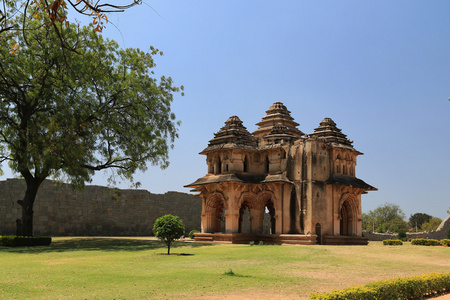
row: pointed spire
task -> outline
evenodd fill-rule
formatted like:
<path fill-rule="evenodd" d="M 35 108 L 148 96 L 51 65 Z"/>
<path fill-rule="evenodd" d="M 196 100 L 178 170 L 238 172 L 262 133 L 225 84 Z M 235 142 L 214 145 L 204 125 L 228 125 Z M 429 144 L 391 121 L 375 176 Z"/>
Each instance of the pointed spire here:
<path fill-rule="evenodd" d="M 327 117 L 328 118 L 324 118 L 319 127 L 315 128 L 313 133 L 310 134 L 310 137 L 317 138 L 326 142 L 336 143 L 348 146 L 353 147 L 352 145 L 353 141 L 348 140 L 346 135 L 341 132 L 341 129 L 337 128 L 336 123 L 332 119 Z"/>
<path fill-rule="evenodd" d="M 300 125 L 294 121 L 290 114 L 291 113 L 282 102 L 275 102 L 266 112 L 266 116 L 261 119 L 263 120 L 256 124 L 259 128 L 253 132 L 254 136 L 257 138 L 261 138 L 270 135 L 275 126 L 281 125 L 285 126 L 286 130 L 286 134 L 290 135 L 297 139 L 305 135 L 296 127 Z"/>
<path fill-rule="evenodd" d="M 208 147 L 202 151 L 202 153 L 216 149 L 223 148 L 245 148 L 245 149 L 257 147 L 257 142 L 253 136 L 249 133 L 245 126 L 242 125 L 243 123 L 238 116 L 231 116 L 225 123 L 225 125 L 218 132 L 214 134 L 215 137 L 209 141 Z"/>

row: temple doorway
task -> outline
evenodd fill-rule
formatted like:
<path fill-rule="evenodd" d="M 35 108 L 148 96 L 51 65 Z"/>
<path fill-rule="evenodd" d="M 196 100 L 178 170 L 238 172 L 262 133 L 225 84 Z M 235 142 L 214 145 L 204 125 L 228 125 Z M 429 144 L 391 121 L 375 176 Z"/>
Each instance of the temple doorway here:
<path fill-rule="evenodd" d="M 250 211 L 250 207 L 248 203 L 244 202 L 241 207 L 239 213 L 239 225 L 238 232 L 241 233 L 250 233 L 251 231 L 251 224 Z"/>
<path fill-rule="evenodd" d="M 345 236 L 349 236 L 353 235 L 353 222 L 354 218 L 351 205 L 348 201 L 344 201 L 340 210 L 340 235 Z"/>
<path fill-rule="evenodd" d="M 320 223 L 317 223 L 315 227 L 315 231 L 317 236 L 317 244 L 321 245 L 322 244 L 322 240 L 321 225 Z"/>

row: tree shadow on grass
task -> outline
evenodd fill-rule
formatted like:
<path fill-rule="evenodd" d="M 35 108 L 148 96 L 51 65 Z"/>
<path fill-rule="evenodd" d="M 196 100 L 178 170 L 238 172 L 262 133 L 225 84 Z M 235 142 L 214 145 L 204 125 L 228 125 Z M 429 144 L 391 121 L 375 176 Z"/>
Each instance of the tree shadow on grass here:
<path fill-rule="evenodd" d="M 57 252 L 86 251 L 102 251 L 111 252 L 118 251 L 131 252 L 152 250 L 161 248 L 162 249 L 167 248 L 166 244 L 158 240 L 150 240 L 127 238 L 96 238 L 82 237 L 80 238 L 75 238 L 51 241 L 53 243 L 49 246 L 19 247 L 0 247 L 0 252 L 17 253 L 26 253 L 33 254 Z M 190 243 L 176 242 L 172 244 L 171 248 L 196 248 L 206 246 L 210 246 L 213 244 L 201 243 Z"/>

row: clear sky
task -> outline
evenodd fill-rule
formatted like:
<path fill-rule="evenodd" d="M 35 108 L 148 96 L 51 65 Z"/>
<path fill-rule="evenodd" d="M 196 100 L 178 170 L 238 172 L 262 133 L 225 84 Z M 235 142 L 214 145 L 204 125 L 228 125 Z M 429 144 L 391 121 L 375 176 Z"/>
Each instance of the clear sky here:
<path fill-rule="evenodd" d="M 171 76 L 177 85 L 185 85 L 185 96 L 175 95 L 173 110 L 182 123 L 174 149 L 170 153 L 170 167 L 165 170 L 150 166 L 147 172 L 135 175 L 144 188 L 155 194 L 170 191 L 190 192 L 184 186 L 205 175 L 207 171 L 205 156 L 199 154 L 231 115 L 238 115 L 251 133 L 271 105 L 278 100 L 285 104 L 303 132 L 312 133 L 324 117 L 331 117 L 354 144 L 355 148 L 364 154 L 358 158 L 356 176 L 379 189 L 362 196 L 362 211 L 367 212 L 387 202 L 398 204 L 408 217 L 418 211 L 445 219 L 450 205 L 450 100 L 450 2 L 446 0 L 426 1 L 367 1 L 353 0 L 331 1 L 270 1 L 266 0 L 224 1 L 146 0 L 144 4 L 120 14 L 109 15 L 109 22 L 103 34 L 119 42 L 122 47 L 133 47 L 147 50 L 151 44 L 164 52 L 164 56 L 156 58 L 157 74 Z M 106 176 L 100 172 L 91 184 L 106 185 Z M 127 182 L 118 187 L 127 188 Z M 7 171 L 4 177 L 11 177 Z"/>

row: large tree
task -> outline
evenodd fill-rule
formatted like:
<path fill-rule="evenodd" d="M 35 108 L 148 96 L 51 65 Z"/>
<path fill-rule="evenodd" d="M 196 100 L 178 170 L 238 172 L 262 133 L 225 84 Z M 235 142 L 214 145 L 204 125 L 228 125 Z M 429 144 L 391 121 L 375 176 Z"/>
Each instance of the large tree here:
<path fill-rule="evenodd" d="M 408 223 L 404 221 L 405 215 L 398 205 L 390 203 L 386 203 L 381 205 L 374 210 L 367 213 L 363 215 L 363 229 L 370 230 L 374 229 L 378 232 L 399 232 L 408 230 Z"/>
<path fill-rule="evenodd" d="M 131 181 L 136 170 L 146 170 L 148 162 L 165 168 L 168 164 L 168 151 L 177 136 L 177 121 L 170 108 L 174 93 L 179 91 L 170 78 L 162 77 L 158 80 L 152 77 L 154 65 L 153 55 L 161 53 L 152 47 L 150 53 L 135 49 L 120 49 L 116 42 L 106 39 L 89 28 L 78 28 L 73 24 L 58 24 L 58 33 L 53 28 L 54 24 L 44 17 L 30 20 L 36 29 L 27 31 L 15 38 L 0 38 L 0 163 L 8 162 L 11 169 L 21 175 L 25 180 L 27 188 L 23 199 L 18 201 L 22 208 L 22 219 L 18 222 L 21 235 L 32 236 L 33 206 L 39 186 L 46 178 L 55 177 L 82 187 L 96 171 L 108 169 L 113 170 L 111 174 Z M 68 50 L 61 46 L 59 34 L 63 34 L 66 42 L 76 47 L 77 51 Z M 20 51 L 10 51 L 14 44 L 20 44 Z"/>
<path fill-rule="evenodd" d="M 415 214 L 410 216 L 409 221 L 409 223 L 412 228 L 416 228 L 417 227 L 420 231 L 422 228 L 422 224 L 428 222 L 432 217 L 432 216 L 425 213 L 415 213 Z"/>

